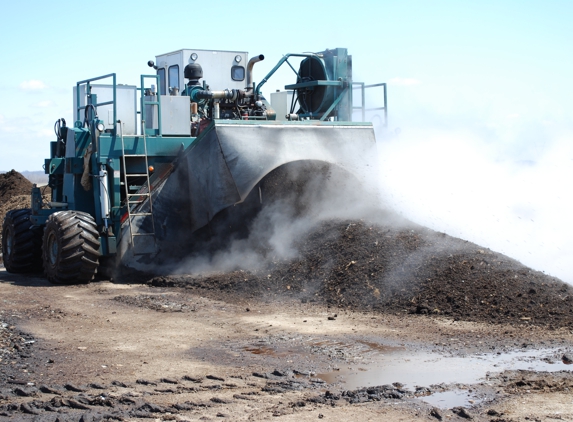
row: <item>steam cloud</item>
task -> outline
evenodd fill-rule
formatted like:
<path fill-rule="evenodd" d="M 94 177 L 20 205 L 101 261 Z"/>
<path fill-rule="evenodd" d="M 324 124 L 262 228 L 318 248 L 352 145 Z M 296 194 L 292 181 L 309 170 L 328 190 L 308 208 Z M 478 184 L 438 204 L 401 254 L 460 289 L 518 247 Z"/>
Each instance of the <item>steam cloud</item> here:
<path fill-rule="evenodd" d="M 573 179 L 573 145 L 570 133 L 558 135 L 522 146 L 494 143 L 485 136 L 465 131 L 446 131 L 433 128 L 409 128 L 391 137 L 378 137 L 379 174 L 371 173 L 368 181 L 376 186 L 361 192 L 341 174 L 335 174 L 326 185 L 323 180 L 308 184 L 303 194 L 296 193 L 265 208 L 252 223 L 249 238 L 231 240 L 226 248 L 213 254 L 194 255 L 176 269 L 171 268 L 170 272 L 200 274 L 241 269 L 254 270 L 267 268 L 276 262 L 297 257 L 296 242 L 308 235 L 321 221 L 332 219 L 368 220 L 389 223 L 382 207 L 387 207 L 414 222 L 505 254 L 533 268 L 573 284 L 573 222 L 569 216 L 573 201 L 565 183 Z M 302 198 L 303 203 L 312 205 L 303 216 L 291 205 Z M 377 198 L 372 192 L 378 188 L 382 198 Z"/>
<path fill-rule="evenodd" d="M 334 219 L 365 219 L 371 221 L 381 218 L 379 198 L 375 188 L 362 186 L 354 176 L 335 168 L 331 168 L 326 174 L 317 174 L 305 183 L 302 191 L 294 191 L 271 202 L 263 208 L 251 224 L 248 237 L 231 241 L 227 247 L 211 254 L 195 254 L 173 272 L 181 273 L 204 274 L 214 272 L 223 272 L 241 269 L 253 271 L 267 269 L 277 262 L 292 259 L 298 257 L 297 242 L 303 239 L 323 221 Z M 299 180 L 300 174 L 290 172 L 289 177 L 293 180 Z"/>
<path fill-rule="evenodd" d="M 573 283 L 573 222 L 570 216 L 573 202 L 566 182 L 573 180 L 573 146 L 571 133 L 555 135 L 531 142 L 522 141 L 518 147 L 495 145 L 487 138 L 476 134 L 432 129 L 410 129 L 404 131 L 397 137 L 379 143 L 381 179 L 385 202 L 405 217 L 435 230 L 476 243 L 505 254 L 533 268 Z"/>

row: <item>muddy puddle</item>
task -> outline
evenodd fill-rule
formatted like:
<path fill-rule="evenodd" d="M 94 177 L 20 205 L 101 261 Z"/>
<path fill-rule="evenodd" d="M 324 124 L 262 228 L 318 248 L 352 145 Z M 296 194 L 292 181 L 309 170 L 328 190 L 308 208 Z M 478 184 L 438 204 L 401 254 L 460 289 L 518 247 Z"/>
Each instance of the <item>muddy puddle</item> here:
<path fill-rule="evenodd" d="M 272 341 L 242 349 L 254 355 L 262 355 L 293 364 L 313 363 L 318 367 L 326 362 L 333 370 L 326 372 L 317 371 L 313 376 L 345 390 L 399 383 L 414 391 L 417 386 L 426 387 L 438 385 L 469 385 L 481 382 L 487 382 L 489 376 L 508 370 L 527 370 L 553 372 L 564 370 L 573 370 L 573 365 L 568 365 L 561 360 L 563 349 L 549 348 L 463 355 L 446 355 L 409 346 L 386 345 L 360 339 L 353 341 L 336 341 L 330 340 L 320 341 L 308 338 L 297 341 Z M 479 403 L 482 399 L 474 394 L 471 389 L 445 389 L 449 391 L 437 392 L 421 399 L 435 406 L 471 406 Z"/>
<path fill-rule="evenodd" d="M 425 397 L 419 398 L 423 401 L 435 407 L 438 407 L 444 409 L 456 407 L 460 406 L 465 407 L 471 407 L 481 403 L 487 398 L 483 395 L 478 395 L 471 390 L 464 390 L 457 389 L 448 391 L 437 392 Z"/>
<path fill-rule="evenodd" d="M 471 384 L 486 380 L 488 375 L 506 370 L 523 370 L 546 371 L 550 372 L 564 370 L 572 370 L 572 366 L 561 362 L 558 349 L 544 349 L 499 353 L 468 355 L 463 357 L 447 356 L 431 352 L 409 350 L 405 348 L 387 348 L 385 353 L 381 353 L 376 356 L 371 355 L 372 361 L 349 368 L 341 368 L 337 371 L 317 374 L 317 377 L 328 383 L 335 383 L 346 389 L 351 389 L 388 384 L 399 382 L 409 388 L 439 384 Z"/>

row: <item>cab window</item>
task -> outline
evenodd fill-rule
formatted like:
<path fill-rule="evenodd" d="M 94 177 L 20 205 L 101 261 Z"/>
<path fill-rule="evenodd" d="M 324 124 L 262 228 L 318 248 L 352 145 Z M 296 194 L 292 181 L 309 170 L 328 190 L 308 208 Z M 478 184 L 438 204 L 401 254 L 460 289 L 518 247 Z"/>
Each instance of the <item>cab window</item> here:
<path fill-rule="evenodd" d="M 232 66 L 231 71 L 231 76 L 232 80 L 237 81 L 243 81 L 245 77 L 245 68 L 242 66 Z"/>
<path fill-rule="evenodd" d="M 168 84 L 169 88 L 175 88 L 179 89 L 179 66 L 177 65 L 173 65 L 168 68 Z"/>
<path fill-rule="evenodd" d="M 157 74 L 159 77 L 159 91 L 160 95 L 166 95 L 166 85 L 165 70 L 166 69 L 162 68 L 157 70 Z"/>

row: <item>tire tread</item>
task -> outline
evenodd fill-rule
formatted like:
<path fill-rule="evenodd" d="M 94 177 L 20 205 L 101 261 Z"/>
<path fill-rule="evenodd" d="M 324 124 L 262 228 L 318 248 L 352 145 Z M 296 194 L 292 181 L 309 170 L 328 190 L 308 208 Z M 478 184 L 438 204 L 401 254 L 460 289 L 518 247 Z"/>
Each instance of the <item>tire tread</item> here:
<path fill-rule="evenodd" d="M 41 271 L 42 267 L 42 253 L 41 249 L 42 235 L 42 231 L 40 227 L 34 227 L 30 221 L 31 209 L 15 209 L 6 213 L 2 227 L 3 238 L 2 245 L 4 264 L 7 271 L 13 273 L 28 273 Z M 7 247 L 7 237 L 8 231 L 13 231 L 13 243 L 10 256 L 6 255 Z"/>
<path fill-rule="evenodd" d="M 96 224 L 92 216 L 86 213 L 75 211 L 62 211 L 51 215 L 46 225 L 46 234 L 44 242 L 44 265 L 46 276 L 51 283 L 88 283 L 93 279 L 98 267 L 100 255 L 99 251 L 100 243 Z M 48 233 L 53 233 L 58 240 L 58 254 L 55 265 L 51 264 L 49 257 L 48 242 Z"/>

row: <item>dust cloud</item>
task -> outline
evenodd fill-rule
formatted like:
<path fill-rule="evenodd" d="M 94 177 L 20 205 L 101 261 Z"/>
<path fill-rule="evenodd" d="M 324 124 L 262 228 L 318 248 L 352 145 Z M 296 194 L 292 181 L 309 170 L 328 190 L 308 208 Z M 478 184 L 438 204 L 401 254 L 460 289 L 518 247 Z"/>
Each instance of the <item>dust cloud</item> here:
<path fill-rule="evenodd" d="M 479 244 L 509 256 L 535 269 L 560 278 L 569 283 L 573 283 L 573 222 L 570 217 L 573 201 L 566 184 L 573 179 L 573 144 L 571 131 L 561 131 L 536 140 L 516 138 L 510 142 L 495 142 L 486 135 L 464 131 L 444 130 L 431 128 L 402 129 L 400 135 L 378 142 L 383 202 L 406 218 L 435 230 Z"/>

